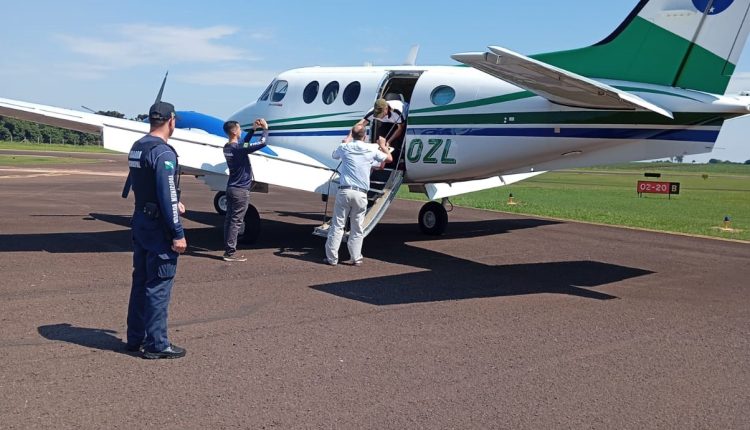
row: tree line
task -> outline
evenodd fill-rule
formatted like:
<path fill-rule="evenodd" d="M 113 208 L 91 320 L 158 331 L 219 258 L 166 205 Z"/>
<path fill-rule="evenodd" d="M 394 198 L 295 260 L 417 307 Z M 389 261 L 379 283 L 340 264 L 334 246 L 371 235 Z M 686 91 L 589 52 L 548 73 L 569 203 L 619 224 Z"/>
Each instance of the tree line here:
<path fill-rule="evenodd" d="M 24 141 L 38 143 L 46 143 L 84 145 L 101 145 L 100 135 L 63 129 L 58 127 L 44 125 L 26 121 L 0 116 L 0 141 L 8 141 L 19 142 Z M 116 111 L 97 111 L 96 114 L 104 115 L 119 118 L 125 118 L 125 115 Z M 148 115 L 139 115 L 135 120 L 143 120 Z"/>

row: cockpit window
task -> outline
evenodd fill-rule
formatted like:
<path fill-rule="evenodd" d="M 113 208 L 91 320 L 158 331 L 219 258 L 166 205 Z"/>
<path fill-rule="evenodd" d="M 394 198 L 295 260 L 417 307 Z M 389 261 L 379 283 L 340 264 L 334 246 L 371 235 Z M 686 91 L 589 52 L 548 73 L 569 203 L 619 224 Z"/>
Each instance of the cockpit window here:
<path fill-rule="evenodd" d="M 271 90 L 275 81 L 272 81 L 264 91 L 261 96 L 260 95 L 259 101 L 264 101 L 268 100 Z"/>
<path fill-rule="evenodd" d="M 338 94 L 340 87 L 338 81 L 333 81 L 325 86 L 322 94 L 323 102 L 328 105 L 332 104 L 335 100 Z"/>
<path fill-rule="evenodd" d="M 271 102 L 280 102 L 285 96 L 287 92 L 288 86 L 288 82 L 284 80 L 278 80 L 274 86 L 273 93 L 271 98 Z"/>
<path fill-rule="evenodd" d="M 303 100 L 307 105 L 313 102 L 317 95 L 319 90 L 319 81 L 311 81 L 305 88 L 303 92 Z"/>

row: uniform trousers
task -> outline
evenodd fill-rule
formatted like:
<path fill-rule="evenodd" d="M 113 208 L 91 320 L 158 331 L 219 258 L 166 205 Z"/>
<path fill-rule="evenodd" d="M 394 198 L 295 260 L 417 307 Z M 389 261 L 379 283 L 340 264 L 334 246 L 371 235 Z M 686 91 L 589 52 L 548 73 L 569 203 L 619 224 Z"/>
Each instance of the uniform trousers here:
<path fill-rule="evenodd" d="M 127 344 L 133 346 L 143 345 L 145 350 L 152 352 L 162 351 L 170 345 L 167 333 L 167 324 L 168 310 L 179 254 L 171 249 L 172 241 L 167 236 L 159 220 L 149 219 L 143 212 L 136 211 L 133 217 L 132 226 L 133 262 L 132 284 L 127 319 Z"/>

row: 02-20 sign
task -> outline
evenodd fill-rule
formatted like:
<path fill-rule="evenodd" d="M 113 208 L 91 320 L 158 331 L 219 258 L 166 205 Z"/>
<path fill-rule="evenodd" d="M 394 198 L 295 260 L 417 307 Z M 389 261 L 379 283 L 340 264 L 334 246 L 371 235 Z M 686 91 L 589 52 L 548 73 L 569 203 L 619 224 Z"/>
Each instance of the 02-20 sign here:
<path fill-rule="evenodd" d="M 680 183 L 676 182 L 643 181 L 638 181 L 637 188 L 638 194 L 645 193 L 670 194 L 669 195 L 675 194 L 679 194 L 680 190 Z"/>

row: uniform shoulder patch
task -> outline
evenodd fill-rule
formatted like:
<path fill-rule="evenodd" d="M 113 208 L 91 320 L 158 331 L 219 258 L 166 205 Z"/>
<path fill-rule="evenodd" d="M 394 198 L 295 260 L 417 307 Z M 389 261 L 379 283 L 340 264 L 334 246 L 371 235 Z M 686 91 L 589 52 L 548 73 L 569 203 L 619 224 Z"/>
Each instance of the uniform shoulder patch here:
<path fill-rule="evenodd" d="M 164 165 L 166 169 L 170 170 L 174 170 L 175 166 L 175 163 L 171 161 L 167 160 L 168 161 L 164 161 Z"/>

